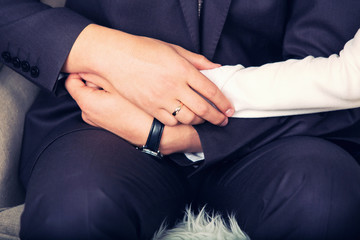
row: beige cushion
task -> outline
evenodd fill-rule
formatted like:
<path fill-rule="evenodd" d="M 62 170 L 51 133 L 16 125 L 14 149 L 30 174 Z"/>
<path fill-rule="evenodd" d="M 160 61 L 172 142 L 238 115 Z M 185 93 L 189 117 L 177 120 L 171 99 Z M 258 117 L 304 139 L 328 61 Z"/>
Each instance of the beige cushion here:
<path fill-rule="evenodd" d="M 23 193 L 21 190 L 18 179 L 18 162 L 20 155 L 21 142 L 23 130 L 24 118 L 26 111 L 34 100 L 38 88 L 18 74 L 9 69 L 10 68 L 0 66 L 0 149 L 0 208 L 13 206 L 23 202 Z M 45 3 L 55 7 L 63 6 L 66 0 L 44 0 Z"/>
<path fill-rule="evenodd" d="M 38 88 L 18 74 L 0 64 L 0 240 L 19 240 L 18 236 L 20 228 L 20 217 L 23 210 L 23 205 L 12 207 L 23 202 L 24 198 L 24 193 L 20 185 L 18 177 L 18 169 L 23 129 L 25 113 L 32 103 L 38 91 Z M 65 0 L 44 0 L 43 2 L 54 7 L 60 7 L 64 5 Z"/>
<path fill-rule="evenodd" d="M 0 240 L 17 240 L 19 239 L 18 234 L 19 236 L 20 226 L 20 218 L 24 208 L 24 205 L 21 205 L 14 207 L 0 212 Z"/>
<path fill-rule="evenodd" d="M 23 193 L 20 186 L 18 178 L 18 167 L 25 114 L 31 104 L 34 100 L 38 88 L 10 69 L 4 66 L 0 72 L 0 154 L 0 208 L 13 206 L 23 202 Z"/>

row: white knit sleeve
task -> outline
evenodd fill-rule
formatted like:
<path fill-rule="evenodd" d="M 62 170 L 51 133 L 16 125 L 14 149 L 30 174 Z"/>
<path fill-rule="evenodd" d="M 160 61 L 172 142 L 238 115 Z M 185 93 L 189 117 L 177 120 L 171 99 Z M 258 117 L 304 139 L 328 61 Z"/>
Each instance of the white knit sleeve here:
<path fill-rule="evenodd" d="M 240 65 L 232 66 L 225 66 L 215 69 L 202 71 L 202 73 L 216 84 L 234 105 L 236 111 L 233 117 L 267 117 L 302 114 L 360 107 L 360 29 L 355 37 L 347 43 L 339 55 L 334 54 L 327 58 L 315 58 L 311 56 L 301 60 L 290 60 L 282 62 L 272 63 L 257 67 L 253 67 L 245 68 Z"/>

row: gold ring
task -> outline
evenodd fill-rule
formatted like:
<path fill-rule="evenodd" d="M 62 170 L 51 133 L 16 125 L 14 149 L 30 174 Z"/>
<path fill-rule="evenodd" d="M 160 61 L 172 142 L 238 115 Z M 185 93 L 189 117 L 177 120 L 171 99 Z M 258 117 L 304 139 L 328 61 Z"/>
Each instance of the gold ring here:
<path fill-rule="evenodd" d="M 179 112 L 184 104 L 181 102 L 180 101 L 180 105 L 176 108 L 175 109 L 172 113 L 173 116 L 176 116 Z"/>

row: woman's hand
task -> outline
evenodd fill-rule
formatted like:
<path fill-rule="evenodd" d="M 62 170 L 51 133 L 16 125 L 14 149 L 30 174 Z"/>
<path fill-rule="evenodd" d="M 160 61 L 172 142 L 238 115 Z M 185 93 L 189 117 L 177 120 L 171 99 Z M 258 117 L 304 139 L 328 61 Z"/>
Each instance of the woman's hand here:
<path fill-rule="evenodd" d="M 84 121 L 93 126 L 103 128 L 119 136 L 134 145 L 139 146 L 143 146 L 146 142 L 153 119 L 153 117 L 143 111 L 118 94 L 110 85 L 101 86 L 101 88 L 97 85 L 91 82 L 84 83 L 79 74 L 71 74 L 66 81 L 65 85 L 68 91 L 82 110 L 82 117 Z M 200 140 L 194 128 L 188 125 L 179 125 L 174 127 L 165 126 L 162 138 L 160 144 L 160 151 L 165 155 L 177 152 L 188 152 L 201 151 L 201 145 Z"/>
<path fill-rule="evenodd" d="M 74 45 L 64 66 L 64 70 L 71 73 L 81 72 L 83 78 L 90 78 L 95 75 L 105 82 L 94 83 L 100 85 L 111 85 L 119 94 L 144 111 L 167 125 L 173 126 L 180 122 L 186 124 L 192 124 L 200 119 L 206 120 L 214 124 L 223 126 L 227 124 L 227 117 L 231 116 L 234 111 L 231 104 L 214 84 L 200 73 L 199 70 L 214 68 L 220 66 L 210 62 L 200 55 L 192 53 L 180 47 L 157 40 L 133 35 L 96 25 L 89 25 L 80 35 Z M 180 104 L 185 104 L 175 116 L 171 115 Z M 199 94 L 210 100 L 219 110 L 213 107 L 204 99 Z"/>
<path fill-rule="evenodd" d="M 121 96 L 115 92 L 98 88 L 95 84 L 89 83 L 84 83 L 80 76 L 76 74 L 71 74 L 65 82 L 65 86 L 70 94 L 78 104 L 82 112 L 82 117 L 85 122 L 93 126 L 103 128 L 123 138 L 133 144 L 141 147 L 147 141 L 147 132 L 149 131 L 152 121 L 152 117 L 138 108 Z"/>

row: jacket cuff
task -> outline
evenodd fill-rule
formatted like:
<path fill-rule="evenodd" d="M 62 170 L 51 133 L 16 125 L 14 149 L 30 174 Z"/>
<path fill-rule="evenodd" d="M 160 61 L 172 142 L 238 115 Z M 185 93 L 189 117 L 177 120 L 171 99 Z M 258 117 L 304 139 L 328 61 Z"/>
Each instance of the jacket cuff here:
<path fill-rule="evenodd" d="M 57 80 L 63 65 L 75 41 L 81 32 L 91 21 L 80 15 L 66 8 L 48 8 L 13 22 L 0 27 L 0 33 L 2 36 L 0 39 L 1 54 L 0 61 L 4 62 L 6 65 L 22 75 L 37 85 L 50 91 L 56 92 Z"/>

